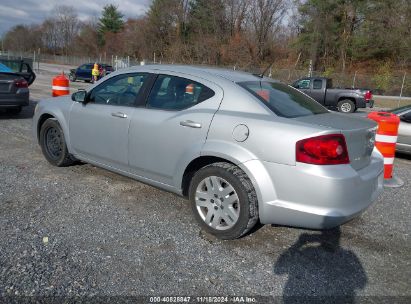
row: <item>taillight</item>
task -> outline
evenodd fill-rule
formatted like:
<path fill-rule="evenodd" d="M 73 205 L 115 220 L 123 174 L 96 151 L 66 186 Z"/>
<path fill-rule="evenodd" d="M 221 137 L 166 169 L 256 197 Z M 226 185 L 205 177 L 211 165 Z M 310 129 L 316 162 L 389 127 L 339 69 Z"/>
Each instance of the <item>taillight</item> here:
<path fill-rule="evenodd" d="M 20 88 L 27 88 L 28 86 L 28 84 L 26 80 L 25 79 L 21 79 L 19 80 L 15 80 L 14 83 L 15 87 Z"/>
<path fill-rule="evenodd" d="M 367 91 L 364 95 L 364 98 L 366 102 L 367 102 L 372 99 L 372 93 L 371 91 Z"/>
<path fill-rule="evenodd" d="M 301 140 L 296 143 L 296 161 L 304 163 L 320 165 L 327 165 L 346 164 L 350 163 L 345 138 L 342 134 L 332 134 L 330 135 L 325 135 Z"/>

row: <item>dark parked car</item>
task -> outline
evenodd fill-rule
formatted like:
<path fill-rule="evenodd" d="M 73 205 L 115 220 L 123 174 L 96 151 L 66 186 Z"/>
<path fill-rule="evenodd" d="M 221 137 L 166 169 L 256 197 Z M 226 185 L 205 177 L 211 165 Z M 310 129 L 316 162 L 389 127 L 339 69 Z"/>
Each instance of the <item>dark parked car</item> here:
<path fill-rule="evenodd" d="M 337 108 L 339 112 L 348 113 L 353 113 L 359 108 L 373 107 L 374 102 L 372 99 L 372 91 L 365 89 L 343 89 L 333 88 L 331 79 L 320 77 L 307 77 L 296 81 L 291 85 L 311 97 L 321 104 L 329 108 L 333 109 Z"/>
<path fill-rule="evenodd" d="M 2 72 L 0 72 L 0 108 L 8 110 L 8 111 L 16 114 L 20 112 L 23 106 L 29 106 L 29 90 L 28 86 L 32 84 L 36 77 L 29 64 L 23 61 L 19 60 L 11 63 L 18 67 L 16 72 L 9 69 L 3 67 Z M 7 61 L 10 63 L 11 59 Z"/>
<path fill-rule="evenodd" d="M 91 82 L 92 80 L 92 71 L 94 64 L 95 63 L 85 63 L 87 64 L 80 65 L 78 68 L 70 70 L 69 79 L 73 82 L 77 80 L 83 80 L 87 82 Z M 113 67 L 111 65 L 98 63 L 99 67 L 102 67 L 103 71 L 103 75 L 106 75 L 114 71 Z"/>

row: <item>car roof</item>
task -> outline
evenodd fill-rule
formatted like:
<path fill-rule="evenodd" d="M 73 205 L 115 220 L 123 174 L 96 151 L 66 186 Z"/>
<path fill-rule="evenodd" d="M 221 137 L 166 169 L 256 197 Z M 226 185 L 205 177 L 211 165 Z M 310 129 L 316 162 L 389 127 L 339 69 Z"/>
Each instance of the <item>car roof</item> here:
<path fill-rule="evenodd" d="M 146 65 L 142 66 L 136 66 L 128 68 L 123 70 L 128 72 L 137 71 L 143 69 L 147 71 L 152 71 L 156 73 L 167 72 L 172 72 L 188 74 L 199 77 L 206 78 L 223 78 L 230 81 L 235 82 L 257 81 L 261 81 L 263 79 L 261 77 L 245 72 L 226 69 L 203 66 L 176 65 L 175 65 Z M 263 77 L 264 80 L 273 80 Z"/>

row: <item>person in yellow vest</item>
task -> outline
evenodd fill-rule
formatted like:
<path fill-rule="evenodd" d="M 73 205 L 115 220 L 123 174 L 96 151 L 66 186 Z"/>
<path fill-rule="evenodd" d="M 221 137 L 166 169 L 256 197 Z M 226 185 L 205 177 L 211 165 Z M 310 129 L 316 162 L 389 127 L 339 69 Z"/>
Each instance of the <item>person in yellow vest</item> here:
<path fill-rule="evenodd" d="M 97 63 L 95 63 L 93 68 L 92 71 L 92 79 L 93 83 L 97 81 L 98 80 L 99 72 L 99 68 Z"/>

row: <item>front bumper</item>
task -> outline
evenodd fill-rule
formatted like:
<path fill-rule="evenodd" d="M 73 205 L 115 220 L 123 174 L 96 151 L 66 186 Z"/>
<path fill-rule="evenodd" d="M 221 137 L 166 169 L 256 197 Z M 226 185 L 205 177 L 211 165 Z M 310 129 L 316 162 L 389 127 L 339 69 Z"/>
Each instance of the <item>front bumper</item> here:
<path fill-rule="evenodd" d="M 357 171 L 349 165 L 318 166 L 300 163 L 293 166 L 264 162 L 261 163 L 266 171 L 265 174 L 261 172 L 262 168 L 251 163 L 256 161 L 252 161 L 242 164 L 252 170 L 258 169 L 257 176 L 253 174 L 252 180 L 255 185 L 259 202 L 259 213 L 261 224 L 276 224 L 315 229 L 323 229 L 335 227 L 348 221 L 361 213 L 375 201 L 383 188 L 383 158 L 379 152 L 374 151 L 369 166 Z"/>

